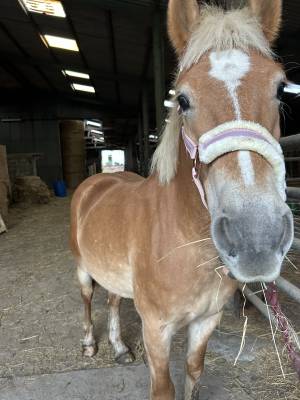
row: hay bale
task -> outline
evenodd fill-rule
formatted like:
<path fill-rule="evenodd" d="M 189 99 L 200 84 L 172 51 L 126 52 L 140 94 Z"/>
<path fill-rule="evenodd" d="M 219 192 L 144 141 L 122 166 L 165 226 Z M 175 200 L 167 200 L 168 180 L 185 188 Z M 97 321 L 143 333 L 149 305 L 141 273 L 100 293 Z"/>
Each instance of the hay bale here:
<path fill-rule="evenodd" d="M 64 179 L 66 183 L 68 188 L 74 189 L 85 179 L 86 175 L 86 169 L 85 165 L 86 161 L 86 155 L 84 133 L 84 125 L 83 121 L 69 120 L 71 121 L 63 121 L 60 126 L 61 130 L 62 157 L 63 165 Z"/>
<path fill-rule="evenodd" d="M 18 203 L 20 202 L 24 203 L 37 204 L 44 204 L 49 203 L 51 195 L 49 190 L 46 184 L 42 181 L 40 177 L 36 176 L 26 176 L 22 177 L 17 177 L 13 189 L 13 200 Z"/>

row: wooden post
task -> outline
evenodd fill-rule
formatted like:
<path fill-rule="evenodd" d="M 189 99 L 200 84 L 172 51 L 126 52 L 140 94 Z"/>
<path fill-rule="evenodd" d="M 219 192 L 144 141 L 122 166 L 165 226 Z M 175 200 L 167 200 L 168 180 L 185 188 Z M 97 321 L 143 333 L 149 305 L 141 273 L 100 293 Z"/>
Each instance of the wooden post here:
<path fill-rule="evenodd" d="M 138 119 L 138 133 L 139 151 L 139 173 L 140 175 L 144 175 L 144 148 L 143 144 L 144 140 L 143 135 L 143 126 L 142 115 L 140 115 Z"/>
<path fill-rule="evenodd" d="M 161 14 L 158 8 L 154 14 L 153 26 L 152 30 L 153 44 L 153 55 L 154 77 L 155 100 L 156 114 L 156 124 L 158 136 L 160 134 L 163 124 L 164 110 L 163 105 L 165 94 L 165 79 L 164 56 L 164 43 L 162 30 L 163 22 Z"/>
<path fill-rule="evenodd" d="M 143 135 L 143 147 L 144 165 L 143 174 L 145 177 L 148 176 L 149 170 L 149 123 L 148 102 L 148 97 L 147 88 L 146 85 L 143 89 L 142 96 L 142 103 Z"/>

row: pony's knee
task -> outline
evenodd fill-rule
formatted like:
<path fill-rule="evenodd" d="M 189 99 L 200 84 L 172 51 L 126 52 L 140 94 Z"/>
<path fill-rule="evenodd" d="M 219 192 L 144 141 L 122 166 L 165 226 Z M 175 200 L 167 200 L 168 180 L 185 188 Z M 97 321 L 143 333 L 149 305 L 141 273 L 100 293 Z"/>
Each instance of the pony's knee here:
<path fill-rule="evenodd" d="M 78 267 L 77 272 L 77 274 L 81 289 L 81 292 L 83 297 L 88 299 L 92 296 L 94 288 L 94 284 L 93 280 L 89 274 L 84 270 L 82 268 Z"/>

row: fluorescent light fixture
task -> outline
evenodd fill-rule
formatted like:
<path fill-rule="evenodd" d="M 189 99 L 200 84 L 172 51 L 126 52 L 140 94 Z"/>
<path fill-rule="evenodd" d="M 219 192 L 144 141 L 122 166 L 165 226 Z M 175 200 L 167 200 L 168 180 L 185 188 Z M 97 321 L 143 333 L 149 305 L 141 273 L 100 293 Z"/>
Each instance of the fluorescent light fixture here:
<path fill-rule="evenodd" d="M 21 118 L 3 118 L 2 117 L 1 122 L 5 123 L 16 122 L 20 122 L 22 121 Z"/>
<path fill-rule="evenodd" d="M 76 83 L 72 83 L 71 86 L 74 90 L 78 91 L 82 91 L 91 93 L 95 93 L 95 88 L 93 86 L 80 84 Z"/>
<path fill-rule="evenodd" d="M 298 94 L 300 94 L 300 85 L 296 84 L 289 83 L 285 86 L 284 91 L 285 93 Z"/>
<path fill-rule="evenodd" d="M 102 135 L 103 135 L 103 132 L 98 130 L 93 129 L 92 128 L 90 132 L 93 134 Z"/>
<path fill-rule="evenodd" d="M 175 96 L 176 95 L 176 91 L 174 89 L 170 89 L 169 92 L 169 93 L 171 96 Z"/>
<path fill-rule="evenodd" d="M 71 77 L 75 77 L 83 79 L 90 79 L 90 75 L 85 73 L 78 72 L 70 70 L 62 70 L 63 74 Z"/>
<path fill-rule="evenodd" d="M 19 0 L 19 2 L 25 11 L 25 12 L 29 11 L 30 12 L 49 15 L 50 16 L 61 17 L 65 18 L 66 16 L 63 6 L 61 2 L 62 1 L 54 0 Z"/>
<path fill-rule="evenodd" d="M 91 120 L 87 120 L 86 122 L 86 126 L 87 125 L 93 126 L 101 128 L 102 127 L 102 123 L 100 122 L 93 121 Z"/>
<path fill-rule="evenodd" d="M 42 36 L 42 37 L 48 46 L 63 49 L 73 51 L 77 51 L 78 53 L 79 49 L 77 43 L 74 39 L 71 39 L 57 36 L 46 34 Z"/>
<path fill-rule="evenodd" d="M 164 106 L 167 108 L 173 108 L 175 107 L 175 103 L 174 102 L 169 100 L 165 100 L 164 102 Z"/>
<path fill-rule="evenodd" d="M 105 139 L 104 141 L 104 137 L 100 138 L 95 138 L 95 137 L 92 139 L 94 143 L 99 142 L 97 143 L 101 142 L 99 143 L 104 143 Z"/>

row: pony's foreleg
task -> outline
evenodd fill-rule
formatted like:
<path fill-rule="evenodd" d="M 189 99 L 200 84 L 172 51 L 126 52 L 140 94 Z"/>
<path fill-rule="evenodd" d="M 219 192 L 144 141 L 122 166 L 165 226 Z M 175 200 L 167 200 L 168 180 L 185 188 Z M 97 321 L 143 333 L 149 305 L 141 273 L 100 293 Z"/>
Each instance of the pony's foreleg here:
<path fill-rule="evenodd" d="M 222 313 L 218 313 L 206 319 L 198 318 L 193 321 L 189 324 L 188 331 L 188 345 L 186 361 L 186 372 L 185 395 L 185 400 L 190 400 L 193 389 L 197 379 L 201 376 L 204 368 L 204 362 L 207 345 L 209 338 L 221 319 Z"/>
<path fill-rule="evenodd" d="M 134 357 L 130 350 L 124 343 L 121 336 L 120 319 L 120 307 L 121 297 L 109 292 L 108 296 L 109 314 L 108 326 L 109 336 L 109 340 L 113 347 L 115 352 L 115 359 L 118 363 L 122 364 L 126 364 L 130 363 L 134 361 Z"/>
<path fill-rule="evenodd" d="M 90 357 L 94 356 L 97 352 L 97 344 L 96 344 L 93 332 L 93 326 L 91 318 L 91 304 L 92 298 L 94 291 L 94 287 L 95 283 L 89 274 L 80 267 L 79 266 L 77 272 L 81 290 L 81 294 L 84 304 L 84 325 L 85 335 L 82 344 L 83 355 Z"/>
<path fill-rule="evenodd" d="M 158 325 L 159 317 L 157 319 L 151 318 L 151 321 L 147 322 L 143 319 L 143 332 L 144 344 L 147 355 L 150 372 L 151 383 L 150 396 L 150 400 L 175 400 L 175 390 L 170 376 L 169 365 L 169 361 L 170 347 L 173 334 L 174 333 L 172 327 L 165 325 Z"/>

